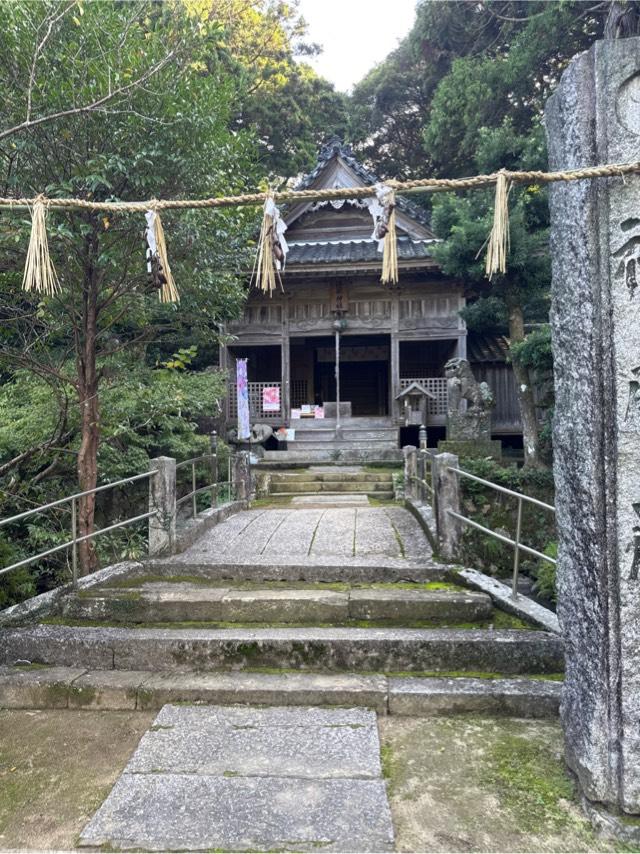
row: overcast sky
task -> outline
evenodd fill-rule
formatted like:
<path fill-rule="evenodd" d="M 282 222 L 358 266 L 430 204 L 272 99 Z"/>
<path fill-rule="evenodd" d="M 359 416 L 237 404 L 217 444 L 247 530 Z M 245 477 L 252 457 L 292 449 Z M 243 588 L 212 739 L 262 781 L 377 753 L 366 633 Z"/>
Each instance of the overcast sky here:
<path fill-rule="evenodd" d="M 309 26 L 309 40 L 321 44 L 323 51 L 319 57 L 309 62 L 318 73 L 334 83 L 338 90 L 347 91 L 357 82 L 376 64 L 384 59 L 408 32 L 413 24 L 416 0 L 301 0 L 300 9 Z"/>

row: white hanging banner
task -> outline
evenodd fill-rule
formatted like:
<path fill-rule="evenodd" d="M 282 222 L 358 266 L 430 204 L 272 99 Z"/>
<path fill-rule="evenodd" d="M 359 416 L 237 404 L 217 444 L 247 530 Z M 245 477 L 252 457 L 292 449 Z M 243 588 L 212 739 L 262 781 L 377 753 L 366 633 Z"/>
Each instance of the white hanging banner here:
<path fill-rule="evenodd" d="M 251 434 L 249 400 L 247 374 L 247 359 L 237 359 L 237 373 L 236 382 L 237 386 L 238 432 L 238 438 L 241 440 L 249 439 Z"/>

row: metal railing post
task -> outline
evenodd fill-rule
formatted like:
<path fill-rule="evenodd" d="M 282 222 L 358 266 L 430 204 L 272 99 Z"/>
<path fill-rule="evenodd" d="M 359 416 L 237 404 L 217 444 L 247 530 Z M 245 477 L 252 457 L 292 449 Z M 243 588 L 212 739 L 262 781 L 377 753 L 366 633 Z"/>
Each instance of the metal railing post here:
<path fill-rule="evenodd" d="M 77 587 L 78 576 L 77 555 L 77 511 L 76 498 L 72 497 L 71 518 L 72 540 L 72 578 L 73 588 Z"/>
<path fill-rule="evenodd" d="M 218 501 L 218 468 L 217 445 L 217 433 L 214 429 L 210 435 L 211 463 L 211 479 L 212 477 L 211 505 L 214 510 L 217 507 Z"/>
<path fill-rule="evenodd" d="M 196 463 L 192 461 L 191 465 L 192 473 L 192 513 L 194 519 L 197 515 L 197 513 L 196 476 Z"/>
<path fill-rule="evenodd" d="M 517 519 L 516 525 L 515 544 L 512 587 L 512 596 L 515 600 L 518 596 L 517 588 L 518 584 L 519 563 L 520 544 L 522 521 L 522 506 L 523 502 L 521 496 L 518 500 Z"/>

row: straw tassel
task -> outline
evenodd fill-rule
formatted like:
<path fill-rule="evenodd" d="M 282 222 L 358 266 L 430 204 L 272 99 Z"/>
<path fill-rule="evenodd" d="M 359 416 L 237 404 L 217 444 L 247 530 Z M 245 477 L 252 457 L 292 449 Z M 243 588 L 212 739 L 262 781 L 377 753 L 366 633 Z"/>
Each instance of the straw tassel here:
<path fill-rule="evenodd" d="M 398 283 L 398 264 L 395 199 L 395 194 L 392 190 L 385 201 L 385 205 L 388 209 L 388 215 L 386 225 L 386 232 L 384 236 L 383 256 L 381 282 L 384 284 L 389 284 L 394 285 Z"/>
<path fill-rule="evenodd" d="M 165 280 L 160 290 L 159 297 L 160 301 L 164 303 L 177 302 L 181 300 L 172 275 L 168 259 L 165 237 L 160 215 L 156 212 L 155 225 L 157 251 L 164 274 Z"/>
<path fill-rule="evenodd" d="M 147 229 L 146 234 L 148 246 L 148 270 L 154 282 L 159 288 L 159 300 L 163 303 L 180 302 L 180 297 L 169 264 L 163 227 L 160 216 L 155 207 L 146 212 Z"/>
<path fill-rule="evenodd" d="M 508 201 L 511 185 L 503 169 L 497 175 L 496 183 L 493 226 L 488 240 L 485 269 L 485 274 L 490 281 L 495 274 L 505 274 L 508 254 L 510 250 L 510 234 Z"/>
<path fill-rule="evenodd" d="M 288 246 L 284 237 L 286 226 L 275 203 L 274 194 L 270 191 L 266 197 L 264 205 L 262 225 L 258 245 L 258 252 L 252 277 L 257 288 L 271 295 L 278 285 L 283 289 L 280 270 L 285 264 Z"/>
<path fill-rule="evenodd" d="M 44 196 L 39 195 L 36 199 L 32 209 L 32 223 L 30 239 L 27 254 L 22 286 L 25 291 L 34 291 L 49 296 L 54 296 L 60 291 L 60 284 L 50 256 L 46 228 L 46 217 L 47 211 Z"/>

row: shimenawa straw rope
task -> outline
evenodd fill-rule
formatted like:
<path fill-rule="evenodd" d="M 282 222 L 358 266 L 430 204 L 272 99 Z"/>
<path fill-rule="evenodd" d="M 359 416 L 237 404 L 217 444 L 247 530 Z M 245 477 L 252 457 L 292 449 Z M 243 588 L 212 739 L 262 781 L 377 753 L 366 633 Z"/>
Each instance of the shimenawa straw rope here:
<path fill-rule="evenodd" d="M 42 195 L 32 198 L 0 198 L 0 208 L 32 208 L 32 229 L 23 283 L 25 290 L 35 290 L 54 295 L 60 287 L 49 255 L 45 223 L 46 211 L 51 208 L 92 210 L 97 211 L 145 211 L 152 209 L 156 212 L 167 209 L 199 209 L 262 204 L 271 199 L 273 203 L 280 202 L 312 201 L 369 198 L 372 194 L 372 187 L 314 189 L 273 193 L 257 193 L 204 199 L 162 200 L 127 202 L 103 202 L 74 198 L 46 198 Z M 409 181 L 386 180 L 386 186 L 402 193 L 455 191 L 496 185 L 496 197 L 494 207 L 494 225 L 489 238 L 486 271 L 490 279 L 495 273 L 505 273 L 509 243 L 508 192 L 513 183 L 543 184 L 561 181 L 569 181 L 621 176 L 640 173 L 640 160 L 631 163 L 609 164 L 555 172 L 501 170 L 496 173 L 457 179 L 416 179 Z M 158 251 L 167 273 L 167 283 L 162 287 L 160 298 L 165 302 L 179 297 L 169 268 L 163 231 L 158 215 Z M 263 250 L 266 215 L 263 220 L 258 260 L 264 265 L 263 275 L 258 271 L 259 285 L 270 292 L 275 288 L 275 264 L 273 273 L 269 273 L 270 263 Z M 389 241 L 389 248 L 383 261 L 383 276 L 393 277 L 393 254 L 395 250 L 397 267 L 397 246 Z"/>

